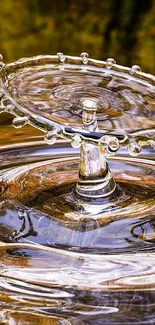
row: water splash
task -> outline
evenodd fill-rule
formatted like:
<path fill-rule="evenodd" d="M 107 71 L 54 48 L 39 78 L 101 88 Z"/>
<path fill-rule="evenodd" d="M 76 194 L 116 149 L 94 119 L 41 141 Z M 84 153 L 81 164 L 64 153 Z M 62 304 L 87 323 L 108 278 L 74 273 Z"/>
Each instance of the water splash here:
<path fill-rule="evenodd" d="M 71 144 L 76 148 L 81 147 L 81 157 L 79 175 L 79 181 L 77 185 L 76 190 L 79 195 L 89 197 L 93 195 L 95 197 L 109 195 L 117 188 L 112 177 L 107 163 L 105 157 L 114 154 L 122 147 L 127 147 L 130 155 L 137 156 L 141 153 L 142 147 L 149 145 L 154 145 L 152 133 L 154 137 L 154 129 L 150 127 L 154 125 L 154 107 L 153 101 L 154 97 L 153 93 L 154 89 L 152 76 L 142 73 L 139 67 L 135 65 L 131 69 L 117 65 L 114 59 L 110 58 L 105 61 L 99 61 L 90 59 L 88 54 L 84 52 L 78 57 L 65 56 L 64 54 L 59 52 L 56 56 L 40 56 L 32 58 L 21 59 L 14 63 L 3 66 L 1 75 L 2 81 L 2 93 L 4 98 L 1 99 L 3 110 L 5 105 L 7 110 L 12 105 L 9 111 L 16 116 L 13 121 L 13 125 L 18 128 L 24 126 L 26 122 L 40 129 L 46 133 L 44 139 L 49 144 L 54 144 L 58 135 L 71 140 Z M 145 127 L 149 127 L 148 133 L 146 129 L 145 135 L 139 131 L 137 121 L 144 117 Z M 128 126 L 128 119 L 133 114 L 132 124 Z M 96 176 L 96 184 L 92 185 Z M 112 122 L 109 128 L 107 123 Z M 10 102 L 8 106 L 6 100 Z M 84 182 L 84 177 L 88 178 Z"/>
<path fill-rule="evenodd" d="M 9 147 L 5 145 L 1 146 L 0 191 L 0 252 L 1 258 L 0 301 L 3 311 L 0 315 L 1 322 L 19 322 L 19 315 L 24 315 L 26 321 L 39 322 L 42 318 L 45 323 L 51 321 L 57 324 L 96 324 L 110 324 L 150 324 L 154 323 L 154 303 L 155 281 L 154 258 L 155 226 L 155 199 L 154 162 L 153 157 L 155 126 L 154 107 L 154 80 L 152 76 L 142 73 L 136 65 L 131 68 L 121 67 L 111 58 L 104 62 L 91 59 L 85 52 L 79 57 L 70 57 L 59 53 L 55 56 L 42 56 L 23 59 L 8 65 L 1 64 L 1 112 L 9 112 L 15 115 L 14 123 L 17 129 L 27 123 L 43 131 L 46 143 L 52 144 L 57 140 L 52 149 L 41 142 L 27 142 L 27 148 L 18 145 Z M 101 191 L 100 185 L 110 181 L 112 191 L 98 197 L 93 196 L 95 187 Z M 70 140 L 73 148 L 60 141 L 57 135 Z M 78 180 L 78 169 L 79 153 L 77 148 L 81 148 L 81 166 Z M 82 187 L 88 193 L 82 197 Z M 119 150 L 120 156 L 112 156 Z M 90 199 L 88 192 L 93 189 Z M 142 158 L 136 158 L 140 153 Z"/>

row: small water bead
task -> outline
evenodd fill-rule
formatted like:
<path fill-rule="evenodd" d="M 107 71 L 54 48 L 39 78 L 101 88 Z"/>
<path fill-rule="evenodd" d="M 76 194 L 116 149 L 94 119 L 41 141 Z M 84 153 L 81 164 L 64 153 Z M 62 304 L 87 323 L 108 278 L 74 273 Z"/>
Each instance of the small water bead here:
<path fill-rule="evenodd" d="M 101 149 L 101 152 L 103 149 L 105 153 L 109 154 L 109 153 L 113 154 L 117 152 L 119 150 L 120 146 L 119 141 L 116 137 L 107 135 L 105 136 L 104 136 L 100 139 L 99 144 L 99 145 Z"/>
<path fill-rule="evenodd" d="M 106 61 L 106 68 L 111 69 L 114 64 L 116 64 L 116 61 L 112 58 L 108 58 Z"/>
<path fill-rule="evenodd" d="M 79 148 L 81 145 L 82 140 L 80 135 L 79 134 L 75 134 L 72 138 L 71 142 L 71 146 L 74 148 Z"/>
<path fill-rule="evenodd" d="M 12 122 L 13 127 L 17 128 L 21 128 L 27 124 L 28 122 L 28 117 L 15 117 Z"/>
<path fill-rule="evenodd" d="M 141 72 L 141 70 L 140 66 L 136 65 L 133 65 L 129 72 L 132 76 L 133 75 L 138 72 Z"/>
<path fill-rule="evenodd" d="M 59 52 L 58 51 L 57 55 L 59 58 L 60 62 L 64 63 L 66 58 L 63 53 Z"/>
<path fill-rule="evenodd" d="M 51 131 L 49 131 L 45 134 L 44 139 L 47 144 L 51 145 L 55 144 L 55 143 L 57 139 L 57 131 L 55 128 Z"/>
<path fill-rule="evenodd" d="M 93 111 L 91 110 L 96 111 L 97 109 L 97 107 L 98 101 L 93 99 L 84 99 L 81 101 L 83 108 L 84 109 L 89 110 Z"/>
<path fill-rule="evenodd" d="M 108 145 L 109 149 L 110 152 L 114 152 L 118 151 L 120 147 L 119 140 L 115 137 L 112 136 L 111 138 L 111 135 L 108 141 Z"/>
<path fill-rule="evenodd" d="M 80 56 L 82 59 L 83 64 L 87 64 L 89 60 L 89 56 L 88 53 L 84 52 L 83 51 L 80 55 Z"/>
<path fill-rule="evenodd" d="M 141 149 L 142 149 L 140 145 L 138 145 L 136 141 L 132 140 L 134 141 L 131 141 L 127 147 L 130 155 L 132 156 L 136 156 L 135 157 L 140 155 L 141 151 Z"/>

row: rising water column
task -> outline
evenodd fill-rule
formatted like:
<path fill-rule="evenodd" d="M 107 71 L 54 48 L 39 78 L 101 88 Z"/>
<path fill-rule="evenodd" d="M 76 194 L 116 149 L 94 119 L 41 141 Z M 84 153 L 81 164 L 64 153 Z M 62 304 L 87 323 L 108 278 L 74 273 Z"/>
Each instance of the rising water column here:
<path fill-rule="evenodd" d="M 116 188 L 116 184 L 113 178 L 108 165 L 106 158 L 106 147 L 101 144 L 105 144 L 109 146 L 114 146 L 118 148 L 119 143 L 118 143 L 116 138 L 114 141 L 113 137 L 104 137 L 104 139 L 101 139 L 100 144 L 94 144 L 91 139 L 82 139 L 77 135 L 74 136 L 74 141 L 80 141 L 81 150 L 80 152 L 79 175 L 78 181 L 76 187 L 76 192 L 81 196 L 88 198 L 99 198 L 108 196 L 113 193 Z M 96 113 L 98 108 L 98 101 L 93 99 L 83 99 L 82 102 L 82 114 L 83 126 L 84 130 L 94 132 L 98 132 L 98 126 Z"/>

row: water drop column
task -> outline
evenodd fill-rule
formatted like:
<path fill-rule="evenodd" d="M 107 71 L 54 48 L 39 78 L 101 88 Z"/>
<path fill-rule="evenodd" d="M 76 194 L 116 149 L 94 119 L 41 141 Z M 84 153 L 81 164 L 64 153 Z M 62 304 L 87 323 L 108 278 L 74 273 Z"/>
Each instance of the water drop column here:
<path fill-rule="evenodd" d="M 88 140 L 82 140 L 81 145 L 80 159 L 79 168 L 79 178 L 76 187 L 76 192 L 81 196 L 88 198 L 100 198 L 108 196 L 114 192 L 116 185 L 109 168 L 108 164 L 106 160 L 106 155 L 103 146 L 99 148 L 98 144 L 94 144 L 90 139 Z M 82 118 L 85 130 L 90 131 L 98 131 L 97 119 L 96 114 L 98 105 L 97 100 L 84 99 L 82 102 L 82 107 L 83 111 Z"/>

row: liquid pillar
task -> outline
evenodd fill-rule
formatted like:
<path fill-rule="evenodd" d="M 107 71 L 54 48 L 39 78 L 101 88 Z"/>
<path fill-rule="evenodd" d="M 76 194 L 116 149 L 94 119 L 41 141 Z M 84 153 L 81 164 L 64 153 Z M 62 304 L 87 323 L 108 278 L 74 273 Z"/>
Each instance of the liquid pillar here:
<path fill-rule="evenodd" d="M 79 168 L 79 176 L 78 181 L 76 187 L 76 192 L 81 196 L 88 198 L 100 198 L 108 196 L 113 193 L 116 187 L 116 184 L 113 178 L 108 165 L 106 158 L 104 147 L 100 148 L 97 143 L 96 145 L 89 140 L 82 140 L 81 145 L 80 157 Z M 97 100 L 86 99 L 82 101 L 82 107 L 83 111 L 82 118 L 85 130 L 92 131 L 98 131 L 97 119 L 96 114 L 98 106 Z"/>

